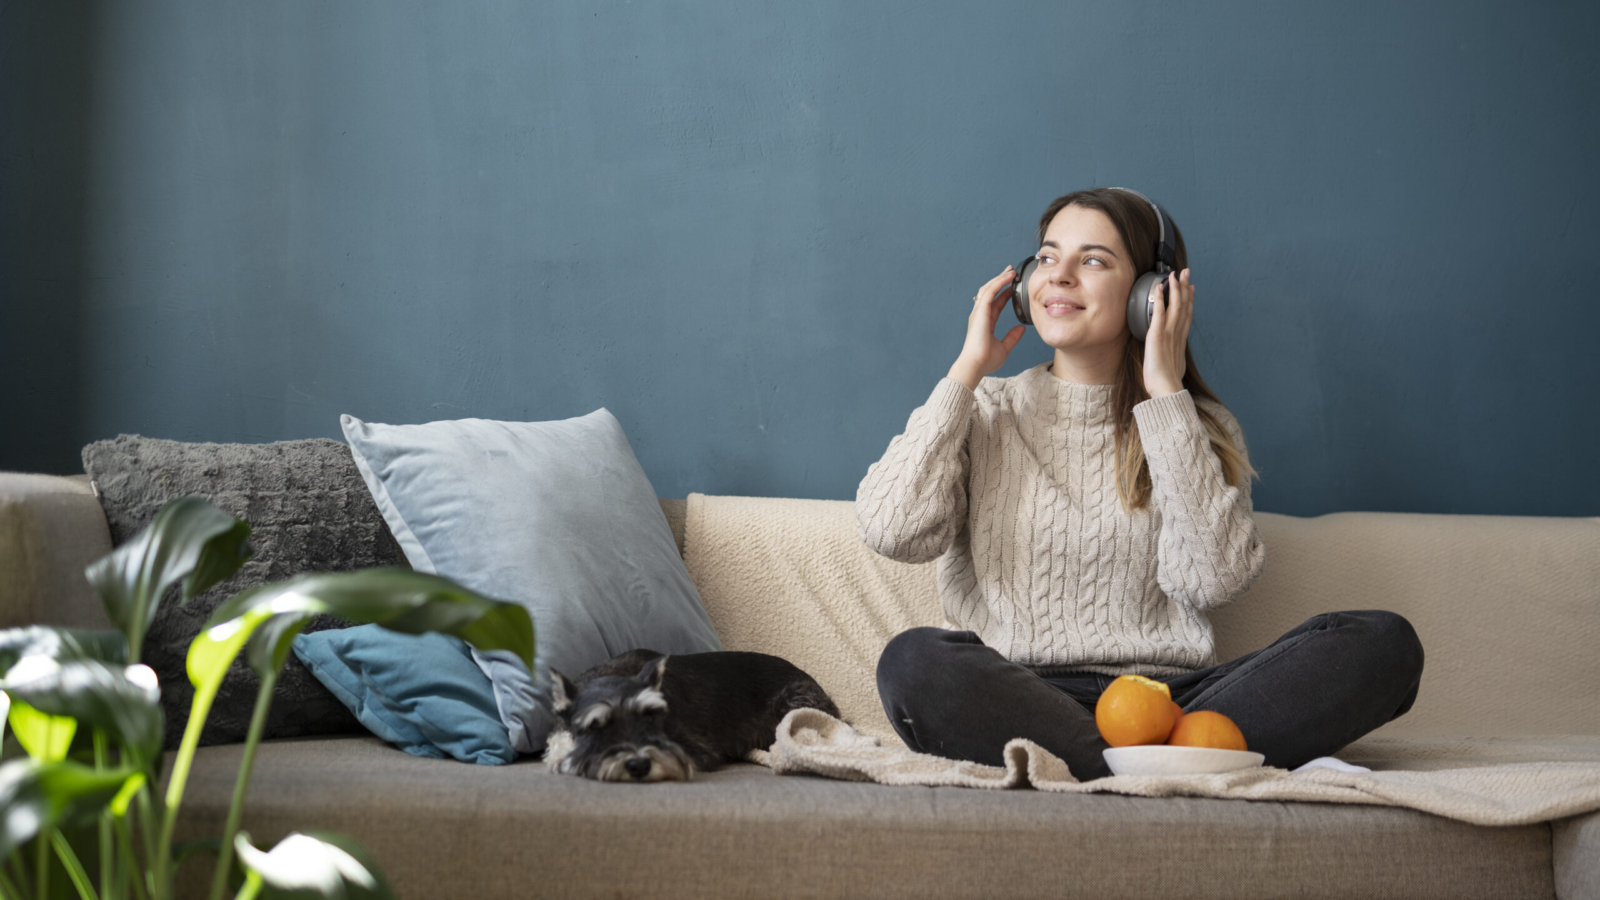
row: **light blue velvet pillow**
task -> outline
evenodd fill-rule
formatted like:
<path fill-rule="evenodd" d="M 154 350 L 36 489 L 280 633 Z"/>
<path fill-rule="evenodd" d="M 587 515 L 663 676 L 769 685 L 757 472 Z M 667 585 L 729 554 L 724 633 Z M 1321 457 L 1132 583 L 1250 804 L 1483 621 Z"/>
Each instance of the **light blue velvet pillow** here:
<path fill-rule="evenodd" d="M 533 674 L 509 652 L 472 653 L 494 686 L 499 712 L 517 751 L 539 754 L 554 720 L 548 701 L 548 666 L 571 677 L 628 649 L 647 648 L 670 654 L 721 650 L 721 645 L 686 570 L 654 490 L 635 457 L 619 423 L 605 408 L 580 417 L 549 422 L 509 422 L 467 419 L 412 425 L 369 424 L 346 414 L 340 421 L 356 462 L 382 514 L 413 568 L 451 578 L 484 595 L 523 604 L 532 616 L 538 636 Z"/>
<path fill-rule="evenodd" d="M 514 761 L 517 753 L 500 718 L 492 684 L 472 658 L 469 645 L 457 637 L 436 633 L 411 636 L 372 624 L 299 635 L 293 640 L 292 650 L 318 680 L 343 702 L 372 733 L 414 755 L 435 758 L 451 757 L 468 762 L 499 765 Z"/>

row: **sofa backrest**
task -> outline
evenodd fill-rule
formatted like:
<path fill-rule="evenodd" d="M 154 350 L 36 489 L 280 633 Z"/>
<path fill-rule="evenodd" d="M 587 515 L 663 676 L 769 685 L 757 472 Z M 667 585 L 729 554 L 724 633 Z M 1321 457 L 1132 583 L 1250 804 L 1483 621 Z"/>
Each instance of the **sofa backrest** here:
<path fill-rule="evenodd" d="M 1386 736 L 1600 734 L 1600 519 L 1347 512 L 1306 519 L 1260 512 L 1255 515 L 1267 549 L 1266 568 L 1257 583 L 1235 603 L 1212 614 L 1222 661 L 1261 647 L 1313 614 L 1342 609 L 1387 609 L 1408 617 L 1422 638 L 1427 660 L 1418 701 L 1408 714 L 1377 732 Z M 857 709 L 861 731 L 892 735 L 877 703 L 873 673 L 880 648 L 895 634 L 919 624 L 942 624 L 932 563 L 911 567 L 870 552 L 856 535 L 852 502 L 696 496 L 660 502 L 715 625 L 729 649 L 761 650 L 785 656 L 819 677 L 845 710 Z M 83 566 L 111 549 L 105 519 L 86 479 L 0 472 L 0 627 L 36 623 L 108 628 L 97 599 L 82 577 Z"/>
<path fill-rule="evenodd" d="M 1246 594 L 1213 616 L 1221 660 L 1264 646 L 1312 614 L 1343 609 L 1385 609 L 1404 615 L 1419 633 L 1426 657 L 1422 685 L 1413 710 L 1378 732 L 1388 736 L 1439 734 L 1600 734 L 1600 518 L 1570 518 L 1347 512 L 1304 518 L 1257 512 L 1257 524 L 1268 550 L 1262 577 Z"/>
<path fill-rule="evenodd" d="M 1262 576 L 1245 595 L 1213 615 L 1220 661 L 1265 646 L 1313 614 L 1346 609 L 1386 609 L 1408 617 L 1422 639 L 1427 660 L 1419 698 L 1409 713 L 1375 733 L 1379 736 L 1600 734 L 1600 519 L 1368 513 L 1340 513 L 1311 518 L 1256 513 L 1268 557 Z M 860 731 L 884 737 L 889 727 L 877 703 L 873 676 L 878 652 L 891 636 L 919 624 L 944 624 L 936 596 L 934 563 L 905 566 L 870 552 L 856 534 L 852 502 L 690 495 L 684 529 L 685 561 L 726 647 L 784 655 L 817 677 Z"/>

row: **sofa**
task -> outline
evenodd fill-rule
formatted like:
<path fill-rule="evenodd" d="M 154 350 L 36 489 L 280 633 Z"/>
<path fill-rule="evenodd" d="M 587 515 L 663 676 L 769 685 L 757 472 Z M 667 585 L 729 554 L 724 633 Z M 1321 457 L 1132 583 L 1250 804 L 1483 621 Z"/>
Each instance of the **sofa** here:
<path fill-rule="evenodd" d="M 318 828 L 351 834 L 373 854 L 401 898 L 591 897 L 1119 897 L 1600 898 L 1600 812 L 1507 827 L 1487 827 L 1391 806 L 886 786 L 810 776 L 780 776 L 757 764 L 735 764 L 684 783 L 621 786 L 550 774 L 532 757 L 506 766 L 478 766 L 409 756 L 368 735 L 267 740 L 258 751 L 243 826 L 264 846 L 297 829 Z M 1376 769 L 1435 769 L 1527 760 L 1600 761 L 1600 519 L 1345 512 L 1307 518 L 1257 512 L 1268 566 L 1246 595 L 1213 616 L 1220 660 L 1263 646 L 1312 614 L 1338 609 L 1383 608 L 1408 617 L 1424 643 L 1427 668 L 1411 712 L 1339 752 L 1341 760 Z M 873 651 L 904 626 L 940 623 L 932 565 L 908 566 L 875 557 L 857 539 L 850 502 L 693 496 L 659 501 L 726 648 L 773 652 L 829 673 L 822 684 L 858 711 L 869 694 Z M 111 549 L 105 516 L 86 477 L 0 473 L 0 628 L 26 624 L 108 627 L 81 569 Z M 202 747 L 187 789 L 179 839 L 220 832 L 242 746 Z M 863 733 L 893 738 L 868 711 L 854 722 Z M 205 874 L 187 867 L 185 895 L 200 896 Z"/>

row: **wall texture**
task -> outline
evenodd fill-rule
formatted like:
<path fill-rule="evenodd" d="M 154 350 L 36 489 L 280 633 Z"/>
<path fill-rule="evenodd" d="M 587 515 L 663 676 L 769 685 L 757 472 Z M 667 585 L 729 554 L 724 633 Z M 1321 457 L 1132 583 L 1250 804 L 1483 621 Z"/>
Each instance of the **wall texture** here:
<path fill-rule="evenodd" d="M 1193 343 L 1200 370 L 1243 422 L 1258 469 L 1257 508 L 1306 516 L 1343 509 L 1600 516 L 1597 270 L 1597 6 L 1583 3 L 967 2 L 747 4 L 724 2 L 161 2 L 76 4 L 44 1 L 4 5 L 0 91 L 0 363 L 5 409 L 0 468 L 72 472 L 81 443 L 125 431 L 185 440 L 250 441 L 337 435 L 340 412 L 392 423 L 463 417 L 555 419 L 608 407 L 624 425 L 657 491 L 846 498 L 956 356 L 975 287 L 1031 249 L 1033 220 L 1055 194 L 1100 183 L 1134 186 L 1165 204 L 1186 234 L 1198 291 Z M 1010 375 L 1050 355 L 1031 333 L 999 374 Z"/>

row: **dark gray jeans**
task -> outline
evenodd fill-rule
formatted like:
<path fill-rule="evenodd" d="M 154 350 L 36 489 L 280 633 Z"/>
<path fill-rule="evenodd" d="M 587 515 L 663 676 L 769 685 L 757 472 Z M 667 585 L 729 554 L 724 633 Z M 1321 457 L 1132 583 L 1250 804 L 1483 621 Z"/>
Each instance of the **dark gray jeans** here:
<path fill-rule="evenodd" d="M 1265 754 L 1265 764 L 1291 769 L 1320 756 L 1329 755 L 1410 709 L 1416 697 L 1423 666 L 1423 647 L 1408 620 L 1382 609 L 1325 613 L 1309 619 L 1267 647 L 1219 665 L 1179 675 L 1160 677 L 1184 711 L 1215 710 L 1235 721 L 1251 750 Z M 1001 766 L 1003 746 L 1012 738 L 1026 737 L 1063 759 L 1080 782 L 1110 774 L 1101 752 L 1108 746 L 1100 736 L 1093 715 L 1094 704 L 1115 676 L 1079 672 L 1045 676 L 1009 660 L 980 641 L 975 633 L 924 627 L 910 630 L 892 639 L 879 659 L 876 682 L 890 723 L 912 749 L 945 757 Z"/>

